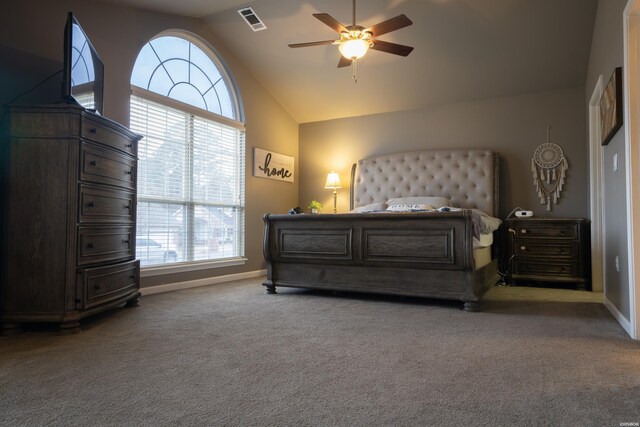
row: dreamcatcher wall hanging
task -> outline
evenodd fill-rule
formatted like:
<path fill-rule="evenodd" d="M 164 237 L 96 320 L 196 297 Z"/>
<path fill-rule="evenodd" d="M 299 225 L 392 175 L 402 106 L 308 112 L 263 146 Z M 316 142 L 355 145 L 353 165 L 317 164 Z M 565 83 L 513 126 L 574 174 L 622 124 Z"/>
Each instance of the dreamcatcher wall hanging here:
<path fill-rule="evenodd" d="M 552 205 L 557 203 L 564 185 L 568 163 L 560 146 L 550 141 L 550 126 L 547 129 L 547 142 L 539 146 L 535 151 L 532 159 L 531 166 L 534 184 L 538 196 L 542 205 L 546 204 L 547 211 L 552 210 Z"/>

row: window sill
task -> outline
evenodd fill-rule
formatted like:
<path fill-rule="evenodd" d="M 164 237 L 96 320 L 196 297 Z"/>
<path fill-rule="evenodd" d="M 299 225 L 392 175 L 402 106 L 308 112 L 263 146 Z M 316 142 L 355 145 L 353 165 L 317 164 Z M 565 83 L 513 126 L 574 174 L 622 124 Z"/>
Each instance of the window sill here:
<path fill-rule="evenodd" d="M 243 257 L 238 257 L 234 258 L 228 258 L 220 260 L 209 260 L 199 262 L 179 263 L 167 265 L 143 267 L 140 270 L 140 277 L 148 277 L 171 274 L 193 271 L 226 267 L 243 265 L 246 263 L 247 259 Z"/>

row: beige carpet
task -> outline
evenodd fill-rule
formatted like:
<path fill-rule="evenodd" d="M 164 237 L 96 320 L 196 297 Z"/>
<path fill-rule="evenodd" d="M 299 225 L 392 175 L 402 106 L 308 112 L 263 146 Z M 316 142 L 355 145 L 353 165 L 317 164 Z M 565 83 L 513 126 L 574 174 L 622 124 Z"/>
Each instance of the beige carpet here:
<path fill-rule="evenodd" d="M 630 339 L 600 303 L 602 295 L 577 291 L 528 288 L 494 288 L 487 296 L 484 313 L 464 313 L 459 303 L 419 299 L 316 292 L 281 288 L 278 295 L 265 295 L 258 279 L 143 297 L 141 308 L 117 310 L 84 323 L 84 333 L 58 337 L 54 332 L 39 330 L 0 339 L 0 426 L 129 426 L 307 425 L 562 426 L 618 426 L 624 422 L 640 422 L 640 344 Z"/>

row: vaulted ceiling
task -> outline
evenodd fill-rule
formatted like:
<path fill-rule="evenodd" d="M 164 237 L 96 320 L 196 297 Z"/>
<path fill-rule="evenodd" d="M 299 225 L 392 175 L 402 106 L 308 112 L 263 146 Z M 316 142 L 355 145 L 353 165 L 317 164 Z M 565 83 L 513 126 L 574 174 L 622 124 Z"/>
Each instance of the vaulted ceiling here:
<path fill-rule="evenodd" d="M 381 36 L 382 40 L 413 46 L 415 50 L 406 58 L 371 50 L 357 65 L 358 82 L 353 83 L 351 67 L 337 68 L 339 54 L 336 46 L 331 45 L 292 49 L 286 46 L 291 43 L 333 39 L 337 33 L 313 17 L 313 13 L 326 12 L 347 26 L 352 23 L 352 1 L 342 0 L 145 0 L 108 0 L 114 2 L 146 9 L 199 18 L 206 23 L 227 48 L 297 121 L 301 123 L 384 112 L 433 107 L 452 103 L 473 101 L 584 86 L 597 0 L 361 0 L 357 2 L 357 24 L 367 27 L 402 13 L 414 21 L 412 26 Z M 237 13 L 237 8 L 250 5 L 267 26 L 266 30 L 253 32 Z"/>

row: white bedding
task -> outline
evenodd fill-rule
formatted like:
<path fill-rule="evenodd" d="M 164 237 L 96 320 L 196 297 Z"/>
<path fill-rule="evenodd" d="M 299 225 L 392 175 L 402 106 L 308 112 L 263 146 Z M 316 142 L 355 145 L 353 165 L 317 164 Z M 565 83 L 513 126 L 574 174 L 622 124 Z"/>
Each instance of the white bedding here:
<path fill-rule="evenodd" d="M 490 233 L 485 234 L 481 234 L 480 233 L 479 238 L 473 237 L 473 248 L 476 249 L 476 248 L 489 247 L 493 244 L 493 232 Z"/>
<path fill-rule="evenodd" d="M 473 249 L 473 255 L 475 267 L 475 271 L 483 267 L 491 262 L 491 247 L 481 247 Z"/>

